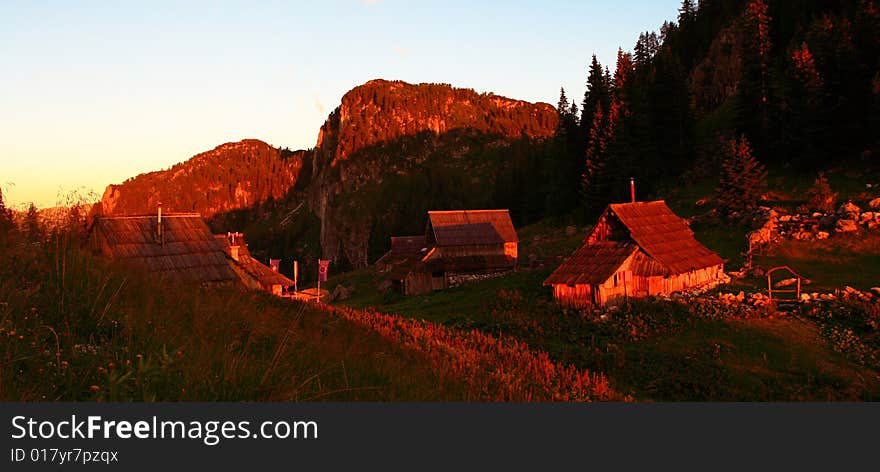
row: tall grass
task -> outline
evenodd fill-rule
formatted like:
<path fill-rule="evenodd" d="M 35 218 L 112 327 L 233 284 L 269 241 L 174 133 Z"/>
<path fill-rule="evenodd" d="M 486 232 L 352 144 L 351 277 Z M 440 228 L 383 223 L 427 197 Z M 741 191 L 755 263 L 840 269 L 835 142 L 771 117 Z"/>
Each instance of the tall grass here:
<path fill-rule="evenodd" d="M 440 400 L 602 400 L 619 398 L 601 376 L 549 361 L 545 354 L 532 352 L 522 343 L 407 321 L 387 315 L 307 305 L 233 288 L 206 288 L 179 286 L 124 267 L 117 267 L 85 249 L 77 232 L 63 230 L 32 240 L 19 235 L 3 236 L 0 251 L 0 399 L 8 401 L 199 401 Z"/>

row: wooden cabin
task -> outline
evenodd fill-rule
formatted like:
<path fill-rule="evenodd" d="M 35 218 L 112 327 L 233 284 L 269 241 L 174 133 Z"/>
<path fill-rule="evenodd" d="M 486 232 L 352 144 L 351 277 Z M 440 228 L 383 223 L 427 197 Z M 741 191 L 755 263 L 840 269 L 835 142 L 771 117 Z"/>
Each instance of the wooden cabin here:
<path fill-rule="evenodd" d="M 395 289 L 406 295 L 416 295 L 444 289 L 464 282 L 475 276 L 509 271 L 515 268 L 518 252 L 518 238 L 507 210 L 461 210 L 457 211 L 429 211 L 425 236 L 391 237 L 391 250 L 376 262 L 379 270 L 388 272 L 386 277 L 391 280 Z"/>
<path fill-rule="evenodd" d="M 579 307 L 622 303 L 629 298 L 663 295 L 686 290 L 713 288 L 727 279 L 723 271 L 724 260 L 696 240 L 687 223 L 672 212 L 663 201 L 610 204 L 603 213 L 592 232 L 585 238 L 584 244 L 569 257 L 545 280 L 544 285 L 553 287 L 554 298 L 563 304 Z"/>
<path fill-rule="evenodd" d="M 247 288 L 266 291 L 277 296 L 284 296 L 290 287 L 294 286 L 294 281 L 279 273 L 277 260 L 271 267 L 261 263 L 251 255 L 244 240 L 242 233 L 228 233 L 224 235 L 214 235 L 231 262 L 231 266 L 241 281 Z"/>
<path fill-rule="evenodd" d="M 234 285 L 238 278 L 228 262 L 223 249 L 199 214 L 193 213 L 172 213 L 163 215 L 160 210 L 157 214 L 145 216 L 96 216 L 91 226 L 89 236 L 89 243 L 94 251 L 135 269 L 178 283 Z"/>

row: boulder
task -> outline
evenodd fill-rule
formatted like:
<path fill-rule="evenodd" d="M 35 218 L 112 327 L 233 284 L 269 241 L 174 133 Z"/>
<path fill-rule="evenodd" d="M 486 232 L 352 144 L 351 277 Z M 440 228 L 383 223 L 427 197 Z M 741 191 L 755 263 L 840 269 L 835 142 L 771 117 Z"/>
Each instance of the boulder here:
<path fill-rule="evenodd" d="M 873 209 L 880 209 L 880 197 L 872 199 L 869 203 L 868 206 Z"/>
<path fill-rule="evenodd" d="M 859 221 L 863 223 L 874 219 L 875 213 L 871 212 L 863 212 L 860 216 Z"/>
<path fill-rule="evenodd" d="M 827 232 L 823 231 L 819 231 L 816 235 L 816 239 L 822 240 L 826 239 L 831 235 Z"/>
<path fill-rule="evenodd" d="M 822 214 L 824 213 L 817 212 L 813 212 L 815 213 L 812 213 L 811 217 L 817 219 L 821 218 L 826 215 Z"/>
<path fill-rule="evenodd" d="M 332 291 L 329 297 L 331 301 L 340 301 L 347 300 L 351 295 L 352 290 L 341 284 L 335 287 Z"/>
<path fill-rule="evenodd" d="M 856 205 L 851 202 L 847 202 L 842 205 L 838 210 L 838 214 L 842 215 L 848 219 L 857 219 L 862 210 Z"/>
<path fill-rule="evenodd" d="M 849 233 L 858 231 L 858 225 L 854 219 L 841 219 L 836 222 L 835 227 L 835 232 L 840 233 Z"/>
<path fill-rule="evenodd" d="M 788 222 L 792 220 L 792 216 L 790 215 L 782 215 L 779 219 L 780 222 Z"/>
<path fill-rule="evenodd" d="M 793 285 L 797 283 L 797 279 L 795 278 L 789 278 L 780 281 L 775 284 L 775 287 L 779 287 L 779 288 Z"/>

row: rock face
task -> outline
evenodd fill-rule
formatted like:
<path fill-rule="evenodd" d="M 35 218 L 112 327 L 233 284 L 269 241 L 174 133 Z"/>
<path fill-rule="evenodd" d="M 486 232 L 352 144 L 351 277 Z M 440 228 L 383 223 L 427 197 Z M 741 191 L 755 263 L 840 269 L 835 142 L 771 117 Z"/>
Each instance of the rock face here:
<path fill-rule="evenodd" d="M 410 84 L 398 81 L 374 80 L 348 91 L 320 129 L 315 149 L 295 152 L 277 149 L 259 140 L 249 140 L 224 144 L 165 170 L 139 175 L 121 184 L 108 186 L 96 213 L 113 214 L 154 213 L 160 201 L 166 211 L 195 211 L 207 218 L 241 209 L 248 209 L 270 200 L 287 199 L 289 210 L 304 202 L 320 222 L 320 241 L 322 256 L 338 262 L 345 260 L 353 267 L 367 266 L 370 239 L 376 240 L 377 218 L 384 232 L 400 230 L 403 219 L 412 223 L 405 231 L 423 230 L 425 210 L 435 208 L 451 200 L 448 194 L 430 196 L 440 191 L 455 192 L 458 205 L 477 205 L 486 200 L 475 193 L 491 191 L 509 145 L 525 140 L 539 141 L 554 135 L 558 117 L 554 107 L 545 103 L 536 104 L 439 84 Z"/>
<path fill-rule="evenodd" d="M 160 201 L 165 211 L 174 212 L 199 212 L 206 218 L 218 213 L 250 207 L 272 198 L 277 199 L 282 198 L 297 180 L 302 165 L 304 152 L 292 153 L 284 152 L 258 140 L 249 139 L 238 142 L 222 144 L 212 150 L 197 155 L 166 170 L 141 174 L 118 185 L 111 185 L 106 188 L 97 212 L 108 215 L 146 214 L 155 212 Z"/>
<path fill-rule="evenodd" d="M 321 222 L 320 241 L 324 257 L 336 260 L 344 258 L 355 268 L 368 265 L 368 247 L 377 219 L 385 218 L 385 227 L 394 227 L 395 206 L 406 204 L 414 192 L 425 192 L 400 182 L 405 176 L 441 169 L 463 170 L 481 186 L 480 162 L 471 159 L 469 153 L 475 139 L 482 139 L 481 145 L 498 148 L 523 137 L 541 139 L 553 136 L 558 118 L 554 106 L 542 103 L 535 104 L 438 84 L 409 84 L 397 81 L 374 80 L 352 90 L 343 97 L 341 105 L 331 113 L 320 131 L 316 147 L 310 156 L 311 182 L 306 193 L 308 205 Z M 409 216 L 424 225 L 424 212 L 419 215 L 414 212 Z M 407 186 L 402 192 L 387 192 L 392 185 Z"/>

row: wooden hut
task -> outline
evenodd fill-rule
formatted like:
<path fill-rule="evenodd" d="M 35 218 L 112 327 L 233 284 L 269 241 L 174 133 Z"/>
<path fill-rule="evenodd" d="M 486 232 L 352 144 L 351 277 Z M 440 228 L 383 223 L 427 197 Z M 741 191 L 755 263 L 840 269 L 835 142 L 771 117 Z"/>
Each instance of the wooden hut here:
<path fill-rule="evenodd" d="M 544 286 L 552 286 L 554 296 L 560 303 L 577 306 L 616 304 L 630 298 L 660 295 L 692 289 L 705 289 L 713 287 L 727 280 L 723 272 L 724 260 L 696 240 L 687 223 L 673 213 L 663 201 L 610 204 L 601 216 L 592 232 L 585 238 L 584 244 L 560 265 L 544 282 Z"/>
<path fill-rule="evenodd" d="M 234 284 L 237 277 L 227 260 L 223 249 L 199 214 L 193 213 L 174 213 L 162 215 L 161 210 L 156 215 L 142 216 L 99 216 L 94 219 L 90 230 L 89 243 L 95 251 L 133 268 L 179 283 L 216 284 Z"/>
<path fill-rule="evenodd" d="M 424 236 L 392 237 L 391 250 L 376 262 L 379 270 L 386 271 L 396 290 L 407 295 L 416 295 L 447 288 L 486 274 L 506 272 L 515 268 L 518 251 L 518 238 L 507 210 L 461 210 L 457 211 L 429 211 Z"/>
<path fill-rule="evenodd" d="M 228 233 L 224 235 L 214 235 L 231 261 L 231 266 L 241 281 L 246 287 L 257 290 L 263 290 L 278 296 L 285 295 L 289 287 L 294 286 L 294 281 L 281 274 L 275 266 L 271 267 L 264 265 L 251 255 L 241 233 Z"/>

